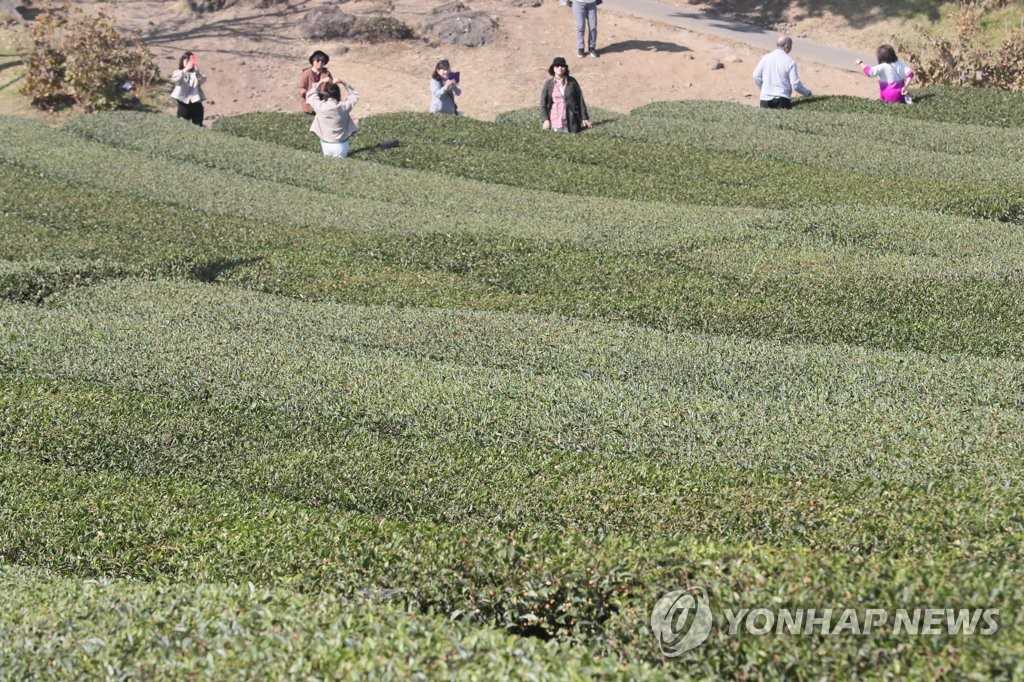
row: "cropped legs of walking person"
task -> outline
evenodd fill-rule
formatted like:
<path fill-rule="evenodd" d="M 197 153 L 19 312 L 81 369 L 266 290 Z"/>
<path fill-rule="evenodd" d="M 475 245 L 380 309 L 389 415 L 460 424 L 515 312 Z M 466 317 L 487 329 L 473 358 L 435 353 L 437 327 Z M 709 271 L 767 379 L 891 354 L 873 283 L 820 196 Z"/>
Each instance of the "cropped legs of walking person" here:
<path fill-rule="evenodd" d="M 577 55 L 582 58 L 586 54 L 584 50 L 585 45 L 584 38 L 586 32 L 589 45 L 589 53 L 591 57 L 597 57 L 597 2 L 586 2 L 579 0 L 573 0 L 572 10 L 576 25 Z"/>

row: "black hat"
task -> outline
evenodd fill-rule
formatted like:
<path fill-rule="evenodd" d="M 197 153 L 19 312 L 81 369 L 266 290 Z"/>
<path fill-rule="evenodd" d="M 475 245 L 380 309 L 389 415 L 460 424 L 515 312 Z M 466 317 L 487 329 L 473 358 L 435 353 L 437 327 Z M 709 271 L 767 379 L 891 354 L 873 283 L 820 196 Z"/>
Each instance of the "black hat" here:
<path fill-rule="evenodd" d="M 553 75 L 555 66 L 560 66 L 564 67 L 568 70 L 568 65 L 566 61 L 563 57 L 555 57 L 553 60 L 551 65 L 548 70 L 550 75 Z"/>
<path fill-rule="evenodd" d="M 309 56 L 309 62 L 312 66 L 314 60 L 319 58 L 325 66 L 329 62 L 329 58 L 327 54 L 320 50 L 316 50 Z"/>

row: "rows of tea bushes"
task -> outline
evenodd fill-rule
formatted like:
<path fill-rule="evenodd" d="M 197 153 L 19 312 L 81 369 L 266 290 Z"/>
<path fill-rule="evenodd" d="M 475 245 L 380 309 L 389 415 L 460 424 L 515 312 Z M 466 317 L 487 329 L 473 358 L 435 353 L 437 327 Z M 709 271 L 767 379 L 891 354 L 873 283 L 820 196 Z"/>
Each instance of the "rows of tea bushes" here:
<path fill-rule="evenodd" d="M 831 114 L 852 112 L 869 113 L 876 118 L 877 125 L 882 126 L 893 121 L 919 120 L 991 127 L 1020 128 L 1024 115 L 1024 102 L 1017 93 L 996 89 L 971 87 L 967 88 L 940 86 L 936 85 L 923 88 L 912 88 L 912 95 L 917 106 L 903 107 L 890 107 L 875 99 L 845 96 L 833 97 L 815 97 L 797 101 L 797 108 Z"/>
<path fill-rule="evenodd" d="M 594 128 L 593 134 L 652 144 L 660 143 L 689 154 L 696 150 L 726 151 L 761 159 L 826 167 L 837 172 L 865 174 L 875 178 L 875 189 L 883 193 L 891 177 L 904 176 L 965 181 L 983 180 L 1019 181 L 1024 172 L 1020 160 L 1024 154 L 1024 132 L 1019 128 L 994 128 L 990 126 L 930 122 L 911 119 L 894 122 L 865 113 L 837 113 L 824 117 L 817 111 L 800 108 L 786 112 L 766 112 L 756 108 L 733 103 L 697 100 L 653 103 L 634 110 L 630 115 Z M 536 128 L 536 111 L 531 109 L 508 113 L 499 121 L 524 128 Z"/>
<path fill-rule="evenodd" d="M 535 126 L 512 133 L 504 126 L 451 117 L 399 114 L 375 116 L 364 121 L 363 141 L 370 145 L 394 136 L 407 142 L 385 153 L 368 150 L 365 158 L 401 167 L 428 170 L 495 183 L 581 195 L 721 206 L 746 206 L 777 209 L 837 203 L 924 209 L 1018 222 L 1024 214 L 1024 199 L 1020 193 L 1022 143 L 1020 134 L 1005 133 L 1014 145 L 993 155 L 999 144 L 962 154 L 930 150 L 934 141 L 917 150 L 904 137 L 887 133 L 874 140 L 864 116 L 837 122 L 836 126 L 859 132 L 861 141 L 853 143 L 842 134 L 834 143 L 828 129 L 812 124 L 813 134 L 796 131 L 804 143 L 795 146 L 775 129 L 776 113 L 766 123 L 764 114 L 734 105 L 752 132 L 736 130 L 729 121 L 697 120 L 697 127 L 719 127 L 711 136 L 692 132 L 695 124 L 688 105 L 676 104 L 671 116 L 641 113 L 619 119 L 582 136 L 551 136 Z M 917 124 L 917 128 L 941 129 L 942 135 L 954 140 L 985 131 L 947 124 Z M 245 122 L 218 127 L 237 134 L 260 137 L 260 117 L 250 116 Z M 288 140 L 298 149 L 310 145 L 302 134 L 300 115 L 293 115 L 296 128 Z M 930 138 L 929 131 L 918 130 L 916 138 Z M 677 128 L 691 130 L 678 140 Z M 704 138 L 699 145 L 692 144 L 693 138 Z M 776 141 L 764 144 L 762 135 Z"/>
<path fill-rule="evenodd" d="M 965 182 L 964 192 L 978 179 L 1019 184 L 1024 177 L 1024 132 L 1020 128 L 1008 129 L 911 121 L 879 126 L 875 117 L 862 114 L 834 114 L 824 124 L 820 114 L 799 109 L 784 116 L 764 114 L 761 110 L 735 104 L 705 102 L 697 103 L 659 103 L 643 107 L 624 120 L 603 128 L 599 132 L 630 140 L 667 143 L 674 147 L 723 149 L 756 157 L 827 168 L 837 173 L 855 172 L 873 177 L 872 188 L 881 195 L 887 194 L 892 176 Z M 894 193 L 888 196 L 893 203 L 903 203 L 907 197 Z M 920 190 L 929 191 L 926 183 Z"/>
<path fill-rule="evenodd" d="M 5 453 L 0 555 L 11 561 L 85 578 L 100 575 L 169 583 L 283 584 L 302 593 L 331 592 L 349 600 L 386 590 L 405 608 L 441 613 L 546 637 L 572 637 L 601 652 L 654 663 L 644 619 L 658 593 L 683 580 L 716 585 L 719 606 L 772 603 L 779 591 L 801 604 L 877 600 L 904 606 L 928 599 L 971 606 L 998 603 L 1013 615 L 1023 597 L 1013 578 L 1019 561 L 1020 363 L 776 345 L 705 337 L 680 337 L 624 327 L 478 314 L 333 307 L 198 285 L 110 284 L 71 294 L 45 309 L 12 304 L 4 311 Z M 752 638 L 709 645 L 698 661 L 742 670 L 748 656 L 799 656 L 798 643 Z M 945 643 L 900 641 L 893 665 L 925 667 Z M 813 645 L 835 669 L 855 664 L 860 643 L 825 639 Z M 1009 660 L 996 654 L 1005 641 L 984 639 L 966 644 L 962 656 L 976 665 Z M 964 575 L 964 566 L 985 566 L 983 573 Z"/>
<path fill-rule="evenodd" d="M 938 111 L 938 98 L 924 98 L 910 114 L 808 101 L 786 118 L 722 104 L 656 104 L 622 116 L 600 113 L 594 132 L 562 137 L 527 129 L 520 112 L 493 123 L 413 114 L 367 118 L 349 160 L 323 159 L 300 115 L 250 115 L 204 130 L 169 117 L 123 113 L 84 116 L 56 129 L 16 119 L 0 119 L 0 601 L 0 678 L 323 678 L 620 679 L 1024 676 L 1021 479 L 1024 448 L 1024 308 L 1017 129 L 967 106 L 963 124 Z M 916 636 L 879 629 L 866 634 L 728 634 L 727 608 L 998 608 L 996 634 Z M 652 633 L 650 611 L 662 593 L 693 585 L 708 589 L 715 627 L 708 641 L 679 659 L 664 658 Z M 912 175 L 885 146 L 859 140 L 855 130 L 896 122 L 907 157 L 926 166 Z M 759 122 L 771 128 L 771 142 L 749 145 Z M 402 140 L 398 149 L 373 149 L 388 137 Z"/>
<path fill-rule="evenodd" d="M 1024 101 L 1015 93 L 995 89 L 930 86 L 924 88 L 912 88 L 912 95 L 918 106 L 889 106 L 876 99 L 848 96 L 819 96 L 795 99 L 792 111 L 778 112 L 783 120 L 793 114 L 813 113 L 828 115 L 816 117 L 821 126 L 832 126 L 836 119 L 843 120 L 849 115 L 866 115 L 862 120 L 871 123 L 869 130 L 895 132 L 904 125 L 916 122 L 927 122 L 986 127 L 988 134 L 1000 134 L 1010 129 L 1019 129 L 1024 118 Z M 731 103 L 702 100 L 653 103 L 630 112 L 628 117 L 593 108 L 589 110 L 597 124 L 628 118 L 647 109 L 658 110 L 666 106 L 671 111 L 682 107 L 700 111 L 734 112 L 738 110 L 757 112 L 756 108 Z M 500 114 L 495 120 L 501 123 L 532 127 L 539 126 L 537 107 L 532 107 Z M 288 135 L 289 127 L 282 117 L 274 133 L 284 138 Z M 770 112 L 758 112 L 764 121 L 764 115 L 775 116 Z M 232 124 L 248 117 L 240 115 Z"/>
<path fill-rule="evenodd" d="M 956 446 L 962 473 L 1002 481 L 1006 475 L 993 457 L 1013 453 L 1020 431 L 1018 366 L 1010 360 L 957 359 L 936 363 L 928 356 L 901 356 L 899 363 L 884 355 L 851 354 L 850 348 L 804 348 L 791 356 L 784 345 L 686 337 L 588 325 L 563 330 L 561 322 L 502 314 L 428 314 L 298 303 L 225 289 L 207 293 L 198 285 L 99 285 L 67 297 L 54 312 L 18 306 L 4 312 L 10 332 L 1 345 L 4 361 L 32 375 L 93 382 L 141 395 L 161 395 L 237 412 L 264 411 L 298 423 L 343 424 L 344 430 L 440 439 L 483 447 L 521 446 L 534 453 L 577 451 L 595 455 L 638 455 L 690 462 L 708 460 L 778 474 L 794 465 L 818 477 L 865 478 L 897 484 L 926 482 L 945 469 L 944 454 Z M 998 434 L 980 454 L 960 441 L 972 431 Z M 840 456 L 823 461 L 796 454 L 813 452 L 817 444 Z M 495 385 L 514 392 L 492 403 Z M 894 459 L 876 459 L 892 447 Z"/>
<path fill-rule="evenodd" d="M 7 616 L 0 628 L 0 674 L 9 679 L 104 679 L 121 677 L 143 679 L 322 679 L 367 678 L 389 680 L 455 676 L 494 679 L 577 679 L 625 676 L 620 667 L 609 661 L 597 661 L 566 645 L 546 646 L 537 639 L 513 637 L 501 630 L 468 626 L 456 621 L 410 613 L 390 602 L 365 599 L 343 601 L 331 592 L 314 595 L 253 585 L 183 584 L 160 585 L 104 579 L 86 581 L 57 577 L 44 571 L 0 567 L 0 576 L 7 588 L 0 596 L 0 605 Z M 669 678 L 665 672 L 641 665 L 631 668 L 632 677 Z"/>
<path fill-rule="evenodd" d="M 867 344 L 884 347 L 1002 353 L 1020 347 L 1022 330 L 1019 272 L 1021 250 L 1018 227 L 921 211 L 820 206 L 796 212 L 649 204 L 637 211 L 637 202 L 596 198 L 560 209 L 560 222 L 534 210 L 539 196 L 532 191 L 446 178 L 444 192 L 436 192 L 436 175 L 352 163 L 341 168 L 327 160 L 196 129 L 150 135 L 145 125 L 181 126 L 170 118 L 134 116 L 84 118 L 74 125 L 97 142 L 46 129 L 41 132 L 66 152 L 54 160 L 31 154 L 31 126 L 13 136 L 6 152 L 15 161 L 6 173 L 12 213 L 35 226 L 4 235 L 6 252 L 20 259 L 68 258 L 93 262 L 112 260 L 139 273 L 231 282 L 298 297 L 364 303 L 475 307 L 630 320 L 664 329 L 686 329 L 784 339 Z M 133 168 L 132 176 L 99 175 L 66 160 L 75 154 Z M 9 298 L 39 297 L 31 271 L 25 279 L 13 279 Z M 204 165 L 199 182 L 194 167 Z"/>

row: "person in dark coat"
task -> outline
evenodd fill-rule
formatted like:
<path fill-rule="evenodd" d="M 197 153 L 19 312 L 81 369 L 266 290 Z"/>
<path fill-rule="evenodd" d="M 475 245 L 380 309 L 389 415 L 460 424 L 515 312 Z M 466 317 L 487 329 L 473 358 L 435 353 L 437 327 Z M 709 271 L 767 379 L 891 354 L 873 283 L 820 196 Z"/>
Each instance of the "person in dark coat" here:
<path fill-rule="evenodd" d="M 540 103 L 540 117 L 543 129 L 559 132 L 578 132 L 583 128 L 592 128 L 581 88 L 576 80 L 569 75 L 569 69 L 564 57 L 555 57 L 548 71 L 552 77 L 543 84 Z"/>

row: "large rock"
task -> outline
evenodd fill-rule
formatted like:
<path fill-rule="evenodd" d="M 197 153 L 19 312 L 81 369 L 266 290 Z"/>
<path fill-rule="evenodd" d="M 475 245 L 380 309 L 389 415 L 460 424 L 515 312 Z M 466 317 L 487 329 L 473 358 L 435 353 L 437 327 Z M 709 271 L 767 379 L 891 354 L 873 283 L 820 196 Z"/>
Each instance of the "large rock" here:
<path fill-rule="evenodd" d="M 487 45 L 493 41 L 497 30 L 497 22 L 483 11 L 463 11 L 437 15 L 424 22 L 423 27 L 426 34 L 442 42 L 450 44 L 471 47 Z"/>
<path fill-rule="evenodd" d="M 357 19 L 354 15 L 343 12 L 335 6 L 329 5 L 323 5 L 308 12 L 300 24 L 300 32 L 306 38 L 312 40 L 332 40 L 349 37 L 351 35 Z"/>

